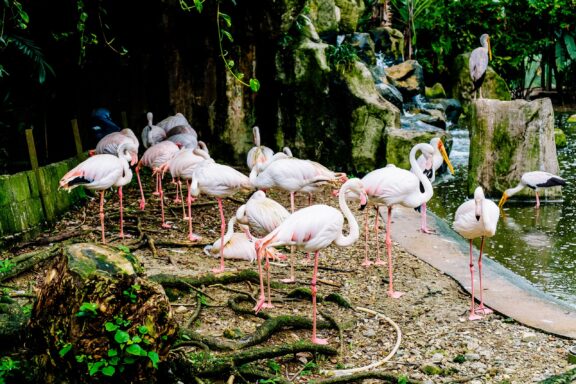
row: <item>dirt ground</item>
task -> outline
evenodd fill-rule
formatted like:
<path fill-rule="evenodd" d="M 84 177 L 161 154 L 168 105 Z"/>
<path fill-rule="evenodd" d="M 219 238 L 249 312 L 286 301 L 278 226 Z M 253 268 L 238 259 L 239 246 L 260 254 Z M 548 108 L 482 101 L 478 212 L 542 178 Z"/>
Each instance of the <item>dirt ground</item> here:
<path fill-rule="evenodd" d="M 406 293 L 399 299 L 387 298 L 388 266 L 361 267 L 364 250 L 363 231 L 359 240 L 349 248 L 329 247 L 321 253 L 318 294 L 323 297 L 332 292 L 341 293 L 355 308 L 362 307 L 383 315 L 376 315 L 356 309 L 347 309 L 327 300 L 319 303 L 319 310 L 336 320 L 341 325 L 342 335 L 336 330 L 319 330 L 319 336 L 329 338 L 329 345 L 342 351 L 338 357 L 314 359 L 312 355 L 304 353 L 262 362 L 262 366 L 283 376 L 286 380 L 297 383 L 323 378 L 333 370 L 356 368 L 379 363 L 378 369 L 427 383 L 533 383 L 574 368 L 567 362 L 567 348 L 575 342 L 528 328 L 498 314 L 492 314 L 479 321 L 467 321 L 470 298 L 453 280 L 395 245 L 393 251 L 395 288 Z M 138 209 L 138 189 L 134 182 L 125 189 L 125 230 L 128 236 L 124 240 L 118 239 L 118 197 L 107 192 L 106 215 L 107 235 L 110 245 L 128 244 L 143 231 L 152 238 L 175 244 L 156 246 L 156 257 L 150 246 L 144 246 L 134 251 L 150 276 L 161 273 L 188 276 L 207 272 L 218 265 L 218 261 L 203 254 L 203 245 L 179 246 L 178 242 L 187 242 L 187 222 L 182 220 L 182 207 L 172 202 L 175 187 L 168 185 L 166 215 L 173 228 L 161 229 L 159 199 L 151 194 L 151 183 L 149 179 L 146 183 L 148 203 L 144 213 Z M 237 290 L 257 296 L 257 286 L 250 283 L 240 283 L 225 287 L 205 287 L 206 306 L 191 327 L 199 333 L 219 337 L 225 334 L 249 335 L 263 320 L 257 317 L 236 315 L 227 305 L 228 300 Z M 71 211 L 53 228 L 44 232 L 36 241 L 67 233 L 76 233 L 74 241 L 100 241 L 98 199 L 92 198 L 88 203 Z M 310 301 L 287 298 L 287 293 L 298 287 L 309 287 L 313 267 L 303 252 L 296 252 L 296 284 L 273 289 L 275 307 L 268 312 L 272 315 L 295 314 L 311 317 Z M 208 197 L 200 197 L 193 205 L 194 231 L 204 237 L 200 244 L 210 244 L 219 237 L 220 223 L 217 203 Z M 183 325 L 196 307 L 196 297 L 192 295 L 172 299 L 175 316 Z M 32 289 L 42 279 L 47 268 L 47 264 L 37 267 L 34 271 L 5 283 L 25 290 Z M 286 330 L 272 336 L 264 345 L 275 345 L 310 338 L 311 330 Z M 288 276 L 289 270 L 287 261 L 279 261 L 272 264 L 272 281 L 278 281 Z M 228 219 L 248 195 L 238 195 L 223 202 Z M 229 270 L 256 269 L 256 264 L 245 261 L 226 261 Z M 31 244 L 17 244 L 4 257 L 42 247 Z M 315 201 L 337 206 L 337 201 L 328 193 L 315 197 Z M 272 192 L 269 196 L 289 207 L 287 194 Z M 297 207 L 307 205 L 307 196 L 297 195 Z M 373 240 L 369 243 L 370 256 L 374 259 L 376 246 Z M 363 222 L 362 213 L 353 208 L 354 215 Z M 381 247 L 384 252 L 384 231 L 381 231 Z M 186 351 L 195 351 L 193 346 Z"/>

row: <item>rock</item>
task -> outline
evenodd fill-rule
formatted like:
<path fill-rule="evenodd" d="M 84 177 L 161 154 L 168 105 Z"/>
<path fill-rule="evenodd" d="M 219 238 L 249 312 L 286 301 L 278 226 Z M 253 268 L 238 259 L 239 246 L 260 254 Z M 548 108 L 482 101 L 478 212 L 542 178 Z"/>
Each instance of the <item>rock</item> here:
<path fill-rule="evenodd" d="M 534 342 L 537 341 L 537 336 L 535 333 L 531 332 L 523 332 L 521 336 L 521 341 L 526 343 L 530 342 Z"/>
<path fill-rule="evenodd" d="M 364 1 L 354 0 L 335 0 L 335 5 L 339 8 L 341 17 L 339 25 L 339 28 L 342 33 L 352 33 L 356 31 L 358 24 L 358 22 L 363 13 L 365 9 Z"/>
<path fill-rule="evenodd" d="M 563 148 L 567 146 L 567 139 L 565 133 L 560 129 L 559 128 L 555 128 L 554 130 L 555 142 L 557 148 Z"/>
<path fill-rule="evenodd" d="M 404 37 L 403 33 L 399 30 L 388 27 L 378 27 L 369 31 L 375 44 L 375 52 L 382 52 L 386 56 L 393 57 L 398 62 L 403 61 Z"/>
<path fill-rule="evenodd" d="M 335 4 L 335 0 L 314 0 L 309 3 L 309 16 L 313 23 L 318 34 L 321 36 L 338 33 L 338 25 L 340 20 L 340 16 Z"/>
<path fill-rule="evenodd" d="M 367 329 L 364 333 L 363 331 L 363 336 L 368 337 L 374 337 L 376 335 L 376 331 L 374 329 L 370 328 L 371 329 Z"/>
<path fill-rule="evenodd" d="M 421 367 L 421 371 L 428 375 L 439 375 L 443 373 L 443 369 L 435 365 L 430 364 L 428 365 L 424 365 Z"/>
<path fill-rule="evenodd" d="M 429 99 L 441 99 L 439 98 L 445 99 L 446 97 L 446 93 L 441 83 L 436 83 L 431 87 L 425 87 L 425 97 Z"/>
<path fill-rule="evenodd" d="M 376 87 L 382 97 L 391 103 L 395 106 L 400 110 L 402 110 L 403 104 L 403 99 L 402 95 L 398 89 L 392 85 L 384 83 L 376 83 Z"/>
<path fill-rule="evenodd" d="M 454 124 L 458 123 L 459 118 L 462 111 L 462 106 L 458 100 L 454 99 L 438 99 L 434 102 L 441 104 L 444 108 L 444 113 L 446 117 L 446 120 Z"/>
<path fill-rule="evenodd" d="M 467 361 L 473 361 L 480 360 L 481 357 L 480 354 L 476 353 L 466 353 L 464 356 Z"/>
<path fill-rule="evenodd" d="M 504 101 L 484 99 L 475 101 L 472 105 L 470 133 L 471 137 L 468 182 L 468 190 L 471 195 L 479 184 L 488 196 L 500 197 L 503 190 L 517 185 L 523 173 L 528 171 L 541 170 L 557 174 L 559 169 L 554 138 L 554 122 L 552 104 L 549 98 L 529 102 L 524 100 Z M 562 195 L 559 187 L 543 189 L 540 193 L 547 197 L 557 197 Z M 530 188 L 525 188 L 518 195 L 534 195 Z"/>
<path fill-rule="evenodd" d="M 401 128 L 404 129 L 420 131 L 430 131 L 443 132 L 443 129 L 437 126 L 427 123 L 429 122 L 438 123 L 435 118 L 431 116 L 423 114 L 419 114 L 415 115 L 405 115 L 401 117 Z"/>
<path fill-rule="evenodd" d="M 139 276 L 141 269 L 136 259 L 131 255 L 110 247 L 88 243 L 78 243 L 66 247 L 61 256 L 57 258 L 46 276 L 31 314 L 29 343 L 37 350 L 37 362 L 42 368 L 43 382 L 59 382 L 58 377 L 68 382 L 80 382 L 87 377 L 87 372 L 94 371 L 89 375 L 95 380 L 103 379 L 111 372 L 117 381 L 155 382 L 155 370 L 149 362 L 163 359 L 176 333 L 177 328 L 169 301 L 160 285 Z M 88 364 L 99 361 L 104 362 L 100 368 L 89 368 Z M 115 356 L 118 360 L 116 364 L 111 363 Z"/>
<path fill-rule="evenodd" d="M 567 123 L 576 123 L 576 114 L 569 116 L 567 120 Z"/>
<path fill-rule="evenodd" d="M 409 99 L 413 96 L 424 93 L 423 70 L 418 61 L 412 60 L 408 60 L 400 64 L 387 68 L 386 73 L 388 80 L 401 92 L 404 97 Z"/>
<path fill-rule="evenodd" d="M 445 356 L 441 353 L 436 353 L 431 357 L 431 361 L 435 363 L 438 363 L 442 361 L 444 357 Z"/>
<path fill-rule="evenodd" d="M 358 55 L 362 61 L 371 66 L 376 63 L 376 58 L 375 54 L 374 43 L 369 33 L 353 33 L 348 39 L 350 44 L 355 48 Z"/>

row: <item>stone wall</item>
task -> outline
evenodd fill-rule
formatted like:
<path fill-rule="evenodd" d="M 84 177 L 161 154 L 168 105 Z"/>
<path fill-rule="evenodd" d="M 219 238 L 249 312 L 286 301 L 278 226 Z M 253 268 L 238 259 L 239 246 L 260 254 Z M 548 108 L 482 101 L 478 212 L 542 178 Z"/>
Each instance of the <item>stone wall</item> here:
<path fill-rule="evenodd" d="M 23 238 L 41 226 L 54 220 L 60 215 L 68 210 L 70 206 L 86 196 L 83 188 L 76 188 L 70 193 L 58 190 L 58 183 L 60 179 L 67 171 L 75 166 L 82 158 L 73 158 L 41 167 L 36 171 L 29 171 L 21 172 L 11 175 L 0 175 L 0 228 L 0 245 L 12 238 Z"/>

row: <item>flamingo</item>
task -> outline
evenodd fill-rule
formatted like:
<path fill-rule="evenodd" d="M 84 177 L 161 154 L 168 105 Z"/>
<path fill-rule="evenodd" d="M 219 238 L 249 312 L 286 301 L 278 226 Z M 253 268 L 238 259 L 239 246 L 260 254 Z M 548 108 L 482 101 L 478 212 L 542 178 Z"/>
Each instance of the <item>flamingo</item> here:
<path fill-rule="evenodd" d="M 236 213 L 236 217 L 239 223 L 247 226 L 255 232 L 259 236 L 265 236 L 273 230 L 289 216 L 290 214 L 283 206 L 274 200 L 267 197 L 263 190 L 255 191 L 245 204 L 239 207 Z M 250 238 L 253 238 L 248 229 L 245 234 Z"/>
<path fill-rule="evenodd" d="M 173 158 L 161 167 L 161 172 L 163 173 L 169 170 L 173 179 L 176 180 L 177 197 L 174 202 L 178 202 L 178 190 L 179 188 L 183 199 L 183 192 L 181 186 L 181 180 L 184 179 L 187 181 L 188 189 L 187 201 L 188 211 L 188 216 L 184 215 L 183 219 L 188 220 L 189 232 L 188 237 L 190 241 L 199 241 L 201 237 L 193 233 L 191 211 L 191 204 L 193 200 L 191 193 L 189 182 L 192 178 L 194 170 L 198 164 L 210 158 L 208 150 L 204 142 L 200 141 L 199 146 L 196 153 L 192 150 L 184 148 L 179 151 Z"/>
<path fill-rule="evenodd" d="M 171 141 L 183 148 L 193 149 L 197 147 L 198 143 L 197 136 L 193 134 L 189 133 L 180 133 L 167 137 L 167 139 L 165 140 Z"/>
<path fill-rule="evenodd" d="M 254 146 L 249 151 L 247 157 L 247 166 L 251 171 L 255 164 L 261 164 L 267 162 L 275 153 L 269 148 L 260 144 L 260 134 L 258 126 L 253 126 L 253 138 Z"/>
<path fill-rule="evenodd" d="M 345 174 L 331 171 L 320 164 L 309 160 L 305 160 L 293 157 L 289 157 L 286 153 L 277 153 L 265 163 L 253 167 L 250 174 L 250 181 L 256 188 L 264 190 L 272 188 L 276 188 L 281 189 L 290 193 L 291 212 L 293 213 L 295 209 L 294 198 L 294 193 L 298 191 L 311 193 L 316 191 L 326 184 L 342 181 L 346 178 Z M 285 282 L 291 282 L 295 281 L 293 258 L 293 253 L 291 252 L 290 262 L 291 266 L 290 271 L 290 278 L 285 280 Z"/>
<path fill-rule="evenodd" d="M 228 222 L 228 227 L 223 243 L 220 237 L 211 245 L 204 246 L 204 253 L 208 256 L 216 258 L 220 256 L 220 247 L 222 242 L 224 245 L 224 249 L 223 253 L 225 259 L 229 259 L 246 260 L 252 262 L 257 259 L 254 241 L 250 239 L 242 232 L 234 232 L 234 226 L 237 222 L 237 217 L 232 217 Z M 274 257 L 276 253 L 275 248 L 270 248 L 267 250 L 271 252 L 266 256 Z"/>
<path fill-rule="evenodd" d="M 485 198 L 482 187 L 477 187 L 474 193 L 474 199 L 466 202 L 459 206 L 455 214 L 454 219 L 453 227 L 460 235 L 469 240 L 470 246 L 470 262 L 469 262 L 471 278 L 471 306 L 469 320 L 476 320 L 482 317 L 476 313 L 490 314 L 494 311 L 484 306 L 483 297 L 482 274 L 482 254 L 485 241 L 485 237 L 492 237 L 496 231 L 500 211 L 497 205 L 492 201 Z M 478 261 L 479 276 L 480 284 L 480 306 L 474 309 L 474 281 L 473 246 L 473 238 L 482 237 Z"/>
<path fill-rule="evenodd" d="M 431 161 L 426 162 L 426 158 L 424 155 L 420 155 L 417 160 L 419 166 L 433 183 L 435 179 L 436 170 L 438 170 L 445 161 L 451 173 L 454 174 L 454 168 L 449 160 L 448 155 L 441 139 L 436 137 L 430 140 L 430 144 L 435 150 L 434 154 L 431 159 Z M 420 230 L 424 233 L 432 233 L 432 231 L 427 228 L 426 209 L 426 201 L 420 206 L 421 218 L 421 226 Z M 414 173 L 414 168 L 410 170 Z"/>
<path fill-rule="evenodd" d="M 480 99 L 482 99 L 481 87 L 484 80 L 486 71 L 488 66 L 488 62 L 492 59 L 492 55 L 490 42 L 490 38 L 488 34 L 482 34 L 480 38 L 481 47 L 474 49 L 471 54 L 469 60 L 469 69 L 473 85 L 472 93 L 476 96 L 476 90 L 478 90 Z"/>
<path fill-rule="evenodd" d="M 251 191 L 253 187 L 248 177 L 231 167 L 216 163 L 212 158 L 208 158 L 198 164 L 194 170 L 192 176 L 192 180 L 190 188 L 192 195 L 197 196 L 201 193 L 216 197 L 219 207 L 221 222 L 221 230 L 220 267 L 213 269 L 214 273 L 224 272 L 224 266 L 223 243 L 226 225 L 223 211 L 222 198 L 228 197 L 239 191 Z M 207 156 L 201 149 L 194 149 L 194 154 L 202 156 Z"/>
<path fill-rule="evenodd" d="M 316 287 L 319 250 L 327 247 L 332 244 L 342 247 L 346 247 L 355 243 L 359 236 L 359 228 L 356 220 L 345 200 L 345 193 L 350 190 L 360 197 L 361 208 L 367 204 L 367 198 L 361 180 L 355 178 L 347 180 L 341 187 L 339 195 L 339 210 L 331 206 L 319 204 L 306 207 L 294 212 L 283 221 L 278 227 L 263 238 L 256 241 L 256 246 L 260 279 L 260 297 L 254 309 L 257 313 L 261 308 L 271 307 L 270 296 L 267 305 L 265 301 L 263 280 L 260 261 L 266 248 L 282 245 L 292 245 L 309 252 L 315 252 L 313 275 L 311 283 L 313 310 L 313 319 L 312 342 L 318 344 L 326 344 L 327 340 L 318 338 L 316 334 Z M 344 216 L 348 222 L 350 228 L 348 235 L 343 235 Z"/>
<path fill-rule="evenodd" d="M 138 161 L 138 157 L 139 141 L 131 129 L 126 128 L 118 132 L 111 133 L 103 137 L 97 144 L 95 150 L 90 151 L 90 155 L 99 154 L 110 154 L 115 156 L 119 153 L 118 149 L 121 144 L 124 144 L 131 156 L 131 160 L 130 164 L 133 165 Z"/>
<path fill-rule="evenodd" d="M 409 156 L 410 163 L 414 173 L 407 170 L 398 168 L 393 165 L 389 165 L 371 172 L 362 179 L 365 184 L 365 190 L 373 204 L 380 205 L 386 205 L 388 209 L 386 232 L 386 245 L 388 258 L 389 280 L 389 288 L 386 294 L 392 298 L 398 298 L 404 294 L 393 290 L 393 275 L 391 231 L 391 219 L 392 209 L 394 205 L 399 204 L 406 207 L 415 208 L 428 201 L 433 195 L 433 189 L 430 180 L 425 176 L 416 159 L 416 152 L 421 151 L 427 159 L 431 159 L 434 153 L 434 149 L 429 143 L 418 143 L 411 150 Z"/>
<path fill-rule="evenodd" d="M 130 182 L 132 178 L 132 173 L 128 161 L 132 158 L 129 147 L 126 143 L 119 145 L 117 156 L 109 154 L 98 154 L 91 157 L 82 162 L 64 175 L 59 182 L 59 189 L 70 191 L 80 185 L 91 190 L 99 190 L 101 195 L 100 202 L 100 214 L 102 238 L 102 243 L 106 244 L 104 221 L 104 196 L 105 190 L 113 186 L 118 187 L 118 193 L 120 200 L 120 237 L 123 238 L 123 218 L 122 187 Z"/>
<path fill-rule="evenodd" d="M 536 197 L 536 209 L 540 208 L 540 203 L 538 191 L 538 188 L 542 188 L 566 185 L 566 181 L 561 177 L 548 172 L 540 171 L 531 171 L 523 174 L 519 183 L 516 187 L 505 190 L 499 202 L 498 207 L 502 207 L 509 197 L 510 197 L 517 193 L 524 188 L 527 187 L 535 191 Z"/>
<path fill-rule="evenodd" d="M 173 128 L 177 126 L 188 126 L 192 128 L 187 120 L 182 113 L 176 113 L 175 115 L 166 117 L 166 118 L 156 124 L 156 125 L 165 130 L 166 134 L 167 133 Z"/>
<path fill-rule="evenodd" d="M 169 141 L 164 141 L 152 146 L 146 150 L 135 168 L 141 195 L 140 206 L 141 211 L 145 208 L 145 199 L 140 177 L 139 170 L 141 166 L 146 166 L 152 169 L 154 174 L 156 175 L 156 185 L 159 193 L 161 206 L 162 228 L 170 228 L 170 225 L 165 222 L 163 197 L 164 195 L 162 185 L 162 172 L 160 172 L 160 167 L 171 159 L 180 149 L 177 145 Z"/>
<path fill-rule="evenodd" d="M 153 116 L 152 112 L 147 112 L 147 118 L 148 124 L 143 130 L 141 136 L 143 145 L 146 149 L 166 139 L 166 133 L 163 128 L 159 127 L 160 126 L 153 125 Z"/>

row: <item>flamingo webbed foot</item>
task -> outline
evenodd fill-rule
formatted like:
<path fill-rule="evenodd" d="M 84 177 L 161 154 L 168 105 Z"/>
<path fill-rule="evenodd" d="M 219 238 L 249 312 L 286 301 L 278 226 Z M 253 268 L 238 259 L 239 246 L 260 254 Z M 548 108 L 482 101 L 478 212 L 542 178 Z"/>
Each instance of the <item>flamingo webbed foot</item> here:
<path fill-rule="evenodd" d="M 168 223 L 163 223 L 162 225 L 162 229 L 163 228 L 167 229 L 172 228 L 172 225 Z"/>
<path fill-rule="evenodd" d="M 485 315 L 493 313 L 493 310 L 487 307 L 483 306 L 479 306 L 479 307 L 475 309 L 475 313 L 480 313 Z"/>
<path fill-rule="evenodd" d="M 421 227 L 420 230 L 420 232 L 427 234 L 435 234 L 436 232 L 436 230 L 427 228 L 428 227 Z"/>
<path fill-rule="evenodd" d="M 179 197 L 178 199 L 174 199 L 173 202 L 176 204 L 183 202 L 182 201 Z"/>
<path fill-rule="evenodd" d="M 483 318 L 482 316 L 475 314 L 470 314 L 469 318 L 467 318 L 471 321 L 479 320 Z"/>
<path fill-rule="evenodd" d="M 225 269 L 224 266 L 219 266 L 221 267 L 214 268 L 213 267 L 212 272 L 215 274 L 224 272 Z"/>
<path fill-rule="evenodd" d="M 257 302 L 254 308 L 252 309 L 254 310 L 256 314 L 263 308 L 266 303 L 265 302 L 265 297 L 261 295 Z"/>
<path fill-rule="evenodd" d="M 387 296 L 391 297 L 389 298 L 397 299 L 404 295 L 404 292 L 392 291 L 387 291 Z"/>
<path fill-rule="evenodd" d="M 139 200 L 139 208 L 140 210 L 144 210 L 145 208 L 145 201 L 143 200 Z"/>
<path fill-rule="evenodd" d="M 281 282 L 286 283 L 295 283 L 296 281 L 294 277 L 292 277 L 285 279 L 281 279 Z"/>
<path fill-rule="evenodd" d="M 324 345 L 328 344 L 328 339 L 320 338 L 316 337 L 312 337 L 311 340 L 313 344 Z"/>
<path fill-rule="evenodd" d="M 370 267 L 368 266 L 372 265 L 372 262 L 369 260 L 366 260 L 360 264 L 365 267 Z"/>
<path fill-rule="evenodd" d="M 189 233 L 188 239 L 193 242 L 199 241 L 203 238 L 202 237 L 196 234 L 192 234 L 194 233 L 190 234 Z"/>
<path fill-rule="evenodd" d="M 374 263 L 374 264 L 380 266 L 388 264 L 384 261 L 380 259 L 377 259 Z"/>

